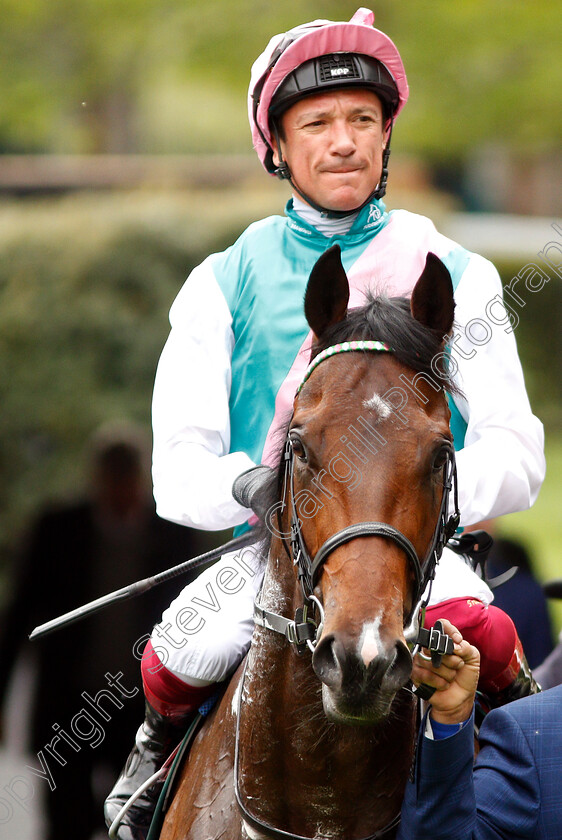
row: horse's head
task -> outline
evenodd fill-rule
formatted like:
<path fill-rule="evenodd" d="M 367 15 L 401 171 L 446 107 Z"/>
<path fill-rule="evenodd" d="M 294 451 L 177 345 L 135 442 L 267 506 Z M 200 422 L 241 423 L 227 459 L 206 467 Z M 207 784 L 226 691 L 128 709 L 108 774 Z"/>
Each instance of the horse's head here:
<path fill-rule="evenodd" d="M 318 261 L 310 277 L 305 299 L 305 313 L 315 338 L 313 360 L 323 360 L 310 370 L 297 396 L 288 434 L 291 469 L 293 522 L 298 521 L 302 545 L 315 568 L 309 584 L 324 611 L 323 627 L 313 655 L 313 669 L 322 682 L 324 709 L 331 718 L 344 722 L 373 722 L 387 715 L 396 692 L 407 683 L 411 672 L 411 658 L 404 635 L 420 592 L 415 570 L 431 552 L 443 495 L 443 476 L 452 447 L 448 407 L 443 386 L 450 387 L 443 342 L 452 329 L 454 305 L 451 279 L 444 265 L 431 253 L 410 300 L 374 298 L 363 308 L 348 312 L 349 284 L 340 260 L 339 248 L 335 245 Z M 359 341 L 357 352 L 345 352 L 348 341 Z M 384 342 L 391 351 L 375 351 L 376 341 Z"/>

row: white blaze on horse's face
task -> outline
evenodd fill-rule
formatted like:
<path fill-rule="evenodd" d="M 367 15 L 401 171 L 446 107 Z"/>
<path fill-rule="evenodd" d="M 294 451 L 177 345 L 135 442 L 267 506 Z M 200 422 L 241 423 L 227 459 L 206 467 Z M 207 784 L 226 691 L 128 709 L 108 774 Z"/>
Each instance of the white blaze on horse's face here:
<path fill-rule="evenodd" d="M 375 392 L 371 398 L 364 401 L 363 404 L 364 408 L 375 413 L 377 415 L 373 422 L 381 422 L 390 416 L 392 412 L 392 407 L 380 395 Z"/>
<path fill-rule="evenodd" d="M 384 647 L 379 634 L 379 628 L 381 620 L 378 616 L 373 622 L 369 622 L 365 624 L 361 638 L 359 642 L 359 655 L 366 667 L 384 650 Z"/>

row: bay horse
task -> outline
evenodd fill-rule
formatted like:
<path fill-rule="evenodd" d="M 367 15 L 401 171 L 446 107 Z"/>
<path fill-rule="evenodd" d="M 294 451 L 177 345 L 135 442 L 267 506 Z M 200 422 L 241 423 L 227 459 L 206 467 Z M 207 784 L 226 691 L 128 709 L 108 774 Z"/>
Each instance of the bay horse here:
<path fill-rule="evenodd" d="M 319 259 L 310 276 L 305 297 L 305 314 L 314 338 L 312 361 L 295 399 L 279 473 L 274 478 L 265 575 L 255 614 L 255 628 L 248 656 L 196 738 L 183 769 L 161 831 L 161 840 L 283 840 L 362 840 L 394 836 L 414 751 L 417 703 L 409 683 L 413 660 L 404 634 L 415 622 L 417 604 L 443 547 L 459 520 L 446 511 L 455 466 L 445 389 L 453 393 L 443 346 L 453 326 L 454 301 L 450 274 L 438 258 L 430 253 L 410 299 L 370 297 L 365 307 L 348 311 L 349 285 L 336 244 Z"/>

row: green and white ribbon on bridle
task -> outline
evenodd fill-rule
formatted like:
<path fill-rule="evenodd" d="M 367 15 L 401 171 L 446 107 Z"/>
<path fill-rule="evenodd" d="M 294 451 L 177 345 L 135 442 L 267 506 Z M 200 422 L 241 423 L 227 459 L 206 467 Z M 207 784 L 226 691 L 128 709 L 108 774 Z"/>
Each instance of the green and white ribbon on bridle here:
<path fill-rule="evenodd" d="M 312 361 L 309 365 L 297 390 L 296 394 L 297 396 L 312 373 L 320 363 L 329 358 L 340 353 L 356 351 L 387 352 L 393 352 L 392 348 L 387 344 L 376 340 L 355 340 L 351 341 L 347 341 L 330 346 L 319 353 Z"/>

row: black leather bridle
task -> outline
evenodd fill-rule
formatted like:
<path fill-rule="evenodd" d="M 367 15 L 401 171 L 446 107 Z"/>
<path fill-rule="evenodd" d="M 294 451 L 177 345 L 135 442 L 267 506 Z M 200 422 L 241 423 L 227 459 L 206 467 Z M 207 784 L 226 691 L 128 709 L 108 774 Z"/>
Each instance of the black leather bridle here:
<path fill-rule="evenodd" d="M 460 521 L 456 475 L 456 466 L 454 448 L 450 446 L 443 466 L 442 497 L 434 534 L 424 558 L 420 559 L 411 541 L 400 531 L 388 523 L 373 521 L 365 521 L 350 525 L 330 536 L 312 558 L 307 548 L 296 506 L 294 486 L 294 455 L 289 428 L 284 450 L 284 468 L 283 501 L 278 513 L 279 520 L 287 505 L 286 499 L 287 493 L 290 516 L 290 545 L 282 535 L 284 547 L 296 567 L 303 597 L 303 607 L 298 609 L 293 621 L 263 608 L 256 599 L 254 610 L 254 619 L 256 623 L 282 634 L 292 643 L 302 650 L 305 644 L 313 648 L 321 632 L 322 608 L 313 593 L 319 571 L 331 553 L 340 546 L 356 538 L 375 536 L 392 540 L 406 555 L 414 574 L 414 589 L 412 603 L 405 625 L 409 625 L 427 587 L 434 577 L 436 568 L 444 547 L 454 534 Z M 318 364 L 338 353 L 351 351 L 392 352 L 391 348 L 377 341 L 354 341 L 328 348 L 316 357 L 307 370 L 297 394 Z M 453 492 L 454 508 L 452 515 L 448 514 L 450 496 Z M 314 617 L 319 610 L 319 622 Z M 278 531 L 283 535 L 281 526 Z"/>

